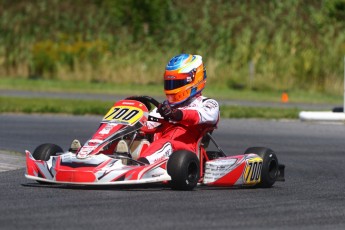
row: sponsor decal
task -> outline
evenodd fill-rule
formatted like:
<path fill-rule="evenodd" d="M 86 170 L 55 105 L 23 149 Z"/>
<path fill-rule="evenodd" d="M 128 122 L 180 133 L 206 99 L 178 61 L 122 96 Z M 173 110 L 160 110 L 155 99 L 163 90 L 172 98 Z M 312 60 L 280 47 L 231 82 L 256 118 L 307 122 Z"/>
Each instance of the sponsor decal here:
<path fill-rule="evenodd" d="M 83 159 L 80 159 L 80 157 L 75 155 L 71 153 L 66 153 L 68 154 L 61 155 L 61 165 L 67 165 L 71 167 L 72 167 L 74 163 L 79 163 L 78 167 L 92 166 L 96 166 L 100 164 L 109 159 L 110 158 L 106 156 L 101 154 L 102 155 L 94 155 L 94 156 Z M 83 164 L 80 164 L 81 163 Z"/>
<path fill-rule="evenodd" d="M 215 161 L 206 162 L 204 179 L 204 183 L 210 183 L 215 181 L 229 173 L 234 167 L 236 165 L 237 159 L 230 158 L 230 159 L 215 160 Z"/>
<path fill-rule="evenodd" d="M 218 107 L 218 103 L 214 100 L 208 99 L 210 100 L 206 100 L 204 106 L 210 109 L 213 109 Z"/>
<path fill-rule="evenodd" d="M 153 178 L 158 177 L 164 175 L 164 173 L 160 173 L 158 174 L 152 174 L 151 177 Z"/>
<path fill-rule="evenodd" d="M 172 154 L 172 147 L 170 143 L 169 142 L 165 144 L 164 145 L 162 148 L 151 155 L 147 157 L 146 158 L 150 161 L 148 162 L 153 163 L 164 159 L 168 157 Z"/>
<path fill-rule="evenodd" d="M 78 158 L 86 158 L 90 152 L 91 153 L 94 149 L 96 149 L 97 146 L 83 146 L 82 148 L 77 155 Z"/>
<path fill-rule="evenodd" d="M 109 134 L 110 130 L 114 127 L 113 126 L 112 124 L 108 124 L 98 133 L 104 135 Z"/>

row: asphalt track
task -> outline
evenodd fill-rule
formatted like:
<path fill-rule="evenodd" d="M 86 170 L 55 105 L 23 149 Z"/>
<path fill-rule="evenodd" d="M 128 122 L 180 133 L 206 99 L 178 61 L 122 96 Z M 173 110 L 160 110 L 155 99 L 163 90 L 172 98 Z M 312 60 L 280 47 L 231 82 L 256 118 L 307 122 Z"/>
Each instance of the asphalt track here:
<path fill-rule="evenodd" d="M 0 229 L 241 229 L 345 229 L 345 186 L 344 182 L 345 170 L 345 128 L 343 124 L 329 124 L 303 123 L 299 121 L 228 120 L 223 120 L 214 135 L 225 151 L 232 155 L 244 152 L 248 146 L 268 146 L 275 150 L 281 163 L 286 164 L 286 182 L 276 184 L 271 189 L 217 188 L 199 187 L 192 191 L 173 191 L 163 186 L 92 187 L 52 186 L 42 185 L 24 178 L 24 169 L 0 172 Z M 10 115 L 0 115 L 0 149 L 19 151 L 32 150 L 38 145 L 44 142 L 57 143 L 66 149 L 74 137 L 84 141 L 97 129 L 100 117 L 90 116 Z"/>

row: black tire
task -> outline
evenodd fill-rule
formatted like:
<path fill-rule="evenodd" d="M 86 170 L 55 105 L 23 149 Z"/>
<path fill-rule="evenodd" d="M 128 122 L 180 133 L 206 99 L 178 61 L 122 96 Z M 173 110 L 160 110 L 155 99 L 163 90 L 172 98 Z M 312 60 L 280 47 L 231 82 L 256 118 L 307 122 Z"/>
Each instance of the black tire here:
<path fill-rule="evenodd" d="M 171 154 L 168 161 L 167 166 L 167 171 L 171 178 L 170 185 L 173 190 L 193 190 L 196 186 L 199 180 L 200 174 L 200 165 L 199 160 L 195 153 L 185 150 L 179 150 Z"/>
<path fill-rule="evenodd" d="M 263 163 L 261 173 L 261 179 L 260 183 L 256 185 L 256 187 L 267 188 L 272 187 L 272 186 L 276 181 L 279 174 L 279 166 L 277 157 L 274 151 L 271 149 L 263 147 L 250 147 L 252 148 L 248 148 L 245 152 L 245 154 L 253 153 L 258 155 L 259 156 L 263 159 Z"/>
<path fill-rule="evenodd" d="M 45 161 L 49 160 L 51 156 L 56 156 L 57 153 L 62 152 L 63 152 L 63 150 L 60 146 L 53 144 L 49 143 L 45 143 L 38 146 L 34 151 L 32 155 L 36 160 L 41 160 Z"/>
<path fill-rule="evenodd" d="M 334 107 L 332 110 L 332 112 L 338 113 L 343 112 L 344 112 L 344 108 L 342 107 Z"/>
<path fill-rule="evenodd" d="M 38 146 L 34 151 L 32 155 L 36 160 L 41 160 L 45 161 L 49 160 L 51 156 L 56 156 L 58 152 L 63 152 L 63 149 L 59 146 L 54 144 L 46 143 Z M 37 180 L 38 183 L 43 184 L 50 184 L 52 183 L 40 181 Z"/>

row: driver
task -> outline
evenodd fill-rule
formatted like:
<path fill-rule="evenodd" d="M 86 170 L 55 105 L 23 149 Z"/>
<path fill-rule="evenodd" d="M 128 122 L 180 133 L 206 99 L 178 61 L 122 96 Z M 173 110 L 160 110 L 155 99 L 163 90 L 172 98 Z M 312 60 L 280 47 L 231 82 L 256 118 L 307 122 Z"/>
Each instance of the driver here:
<path fill-rule="evenodd" d="M 219 119 L 219 106 L 216 100 L 202 96 L 201 93 L 205 86 L 206 80 L 206 70 L 200 55 L 181 54 L 172 58 L 166 66 L 164 76 L 164 91 L 167 99 L 155 109 L 151 112 L 151 116 L 164 118 L 165 122 L 160 123 L 150 121 L 143 127 L 142 132 L 149 134 L 154 134 L 154 138 L 152 143 L 145 151 L 141 153 L 138 160 L 147 163 L 151 164 L 159 160 L 169 156 L 175 151 L 182 149 L 198 153 L 198 148 L 201 137 L 205 134 L 205 130 L 216 127 Z"/>

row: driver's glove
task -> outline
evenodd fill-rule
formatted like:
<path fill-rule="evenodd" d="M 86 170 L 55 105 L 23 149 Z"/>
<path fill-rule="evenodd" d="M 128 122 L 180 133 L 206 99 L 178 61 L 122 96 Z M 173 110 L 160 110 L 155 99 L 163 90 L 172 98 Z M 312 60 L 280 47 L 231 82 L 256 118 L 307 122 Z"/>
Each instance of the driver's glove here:
<path fill-rule="evenodd" d="M 181 121 L 183 117 L 183 114 L 181 110 L 174 108 L 172 108 L 168 103 L 159 104 L 159 105 L 157 110 L 165 120 Z"/>

